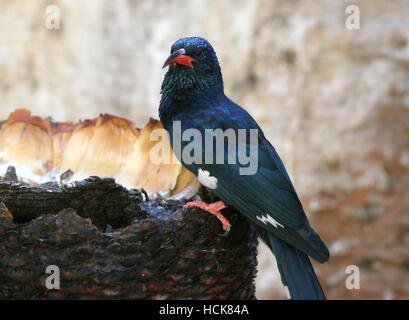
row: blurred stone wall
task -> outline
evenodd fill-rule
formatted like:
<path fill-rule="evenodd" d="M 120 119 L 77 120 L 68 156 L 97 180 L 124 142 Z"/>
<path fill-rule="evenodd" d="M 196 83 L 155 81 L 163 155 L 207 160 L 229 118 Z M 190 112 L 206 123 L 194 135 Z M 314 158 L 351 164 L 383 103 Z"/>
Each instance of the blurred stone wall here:
<path fill-rule="evenodd" d="M 150 116 L 157 118 L 160 85 L 165 71 L 160 69 L 172 43 L 180 37 L 196 35 L 205 37 L 214 45 L 220 60 L 224 77 L 226 93 L 250 112 L 262 126 L 267 136 L 281 154 L 315 228 L 330 247 L 332 256 L 330 265 L 315 265 L 328 298 L 365 299 L 409 298 L 409 174 L 409 8 L 407 0 L 318 1 L 260 0 L 209 1 L 200 0 L 152 1 L 67 0 L 63 1 L 2 0 L 0 4 L 0 119 L 4 119 L 17 107 L 28 107 L 35 115 L 52 116 L 56 120 L 75 120 L 94 117 L 100 113 L 111 113 L 134 120 L 141 127 Z M 261 246 L 258 298 L 280 298 L 282 294 L 272 256 Z M 360 290 L 348 290 L 345 286 L 345 267 L 356 264 L 361 270 Z M 349 30 L 345 27 L 346 7 L 354 3 L 360 8 L 360 30 Z M 48 30 L 45 26 L 48 5 L 57 5 L 60 11 L 60 30 Z"/>

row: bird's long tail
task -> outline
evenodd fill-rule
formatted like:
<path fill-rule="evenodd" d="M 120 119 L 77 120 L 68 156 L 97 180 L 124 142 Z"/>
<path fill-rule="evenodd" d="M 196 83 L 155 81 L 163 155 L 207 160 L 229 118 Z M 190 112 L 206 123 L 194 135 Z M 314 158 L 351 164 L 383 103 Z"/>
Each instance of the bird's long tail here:
<path fill-rule="evenodd" d="M 261 236 L 265 243 L 268 245 L 275 255 L 283 284 L 288 288 L 291 299 L 298 300 L 325 300 L 326 298 L 308 256 L 294 247 L 291 247 L 276 237 L 269 233 L 263 232 Z"/>

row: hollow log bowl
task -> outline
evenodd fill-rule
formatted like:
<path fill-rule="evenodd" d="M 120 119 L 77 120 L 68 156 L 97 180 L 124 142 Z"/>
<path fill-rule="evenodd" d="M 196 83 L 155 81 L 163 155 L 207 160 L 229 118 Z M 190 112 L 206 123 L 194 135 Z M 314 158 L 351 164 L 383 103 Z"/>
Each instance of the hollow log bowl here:
<path fill-rule="evenodd" d="M 222 229 L 220 222 L 212 215 L 196 208 L 183 209 L 185 202 L 160 198 L 150 199 L 141 189 L 125 189 L 111 178 L 90 178 L 61 187 L 54 185 L 33 187 L 13 181 L 0 181 L 0 298 L 5 299 L 255 299 L 256 253 L 258 240 L 252 227 L 232 207 L 222 211 L 232 224 L 232 229 L 227 237 L 220 236 Z M 58 266 L 60 273 L 60 289 L 47 289 L 45 284 L 48 276 L 45 269 L 50 265 Z"/>

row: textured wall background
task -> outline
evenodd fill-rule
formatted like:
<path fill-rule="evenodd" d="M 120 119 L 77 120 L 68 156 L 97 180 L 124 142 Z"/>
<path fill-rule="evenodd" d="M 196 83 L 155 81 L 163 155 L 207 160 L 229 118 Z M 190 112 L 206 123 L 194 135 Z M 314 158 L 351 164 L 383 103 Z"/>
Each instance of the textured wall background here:
<path fill-rule="evenodd" d="M 361 29 L 352 31 L 345 28 L 345 8 L 352 2 L 327 0 L 313 1 L 265 0 L 207 1 L 200 0 L 184 1 L 112 1 L 106 0 L 70 1 L 2 0 L 0 4 L 0 119 L 4 119 L 17 107 L 28 107 L 34 114 L 53 117 L 57 120 L 76 120 L 107 113 L 127 117 L 142 126 L 150 116 L 157 118 L 160 85 L 165 71 L 160 69 L 172 43 L 180 37 L 198 35 L 206 38 L 214 45 L 221 63 L 227 94 L 244 107 L 260 122 L 266 134 L 282 156 L 314 226 L 329 246 L 332 254 L 331 265 L 315 265 L 329 298 L 409 298 L 409 173 L 409 7 L 406 0 L 370 0 L 354 1 L 361 11 Z M 274 259 L 262 248 L 260 256 L 260 275 L 258 281 L 259 298 L 276 298 L 282 296 L 277 274 L 270 271 L 274 266 Z M 359 265 L 361 272 L 361 289 L 352 291 L 345 288 L 345 266 Z M 56 4 L 60 10 L 61 24 L 59 30 L 48 30 L 45 26 L 47 5 Z"/>

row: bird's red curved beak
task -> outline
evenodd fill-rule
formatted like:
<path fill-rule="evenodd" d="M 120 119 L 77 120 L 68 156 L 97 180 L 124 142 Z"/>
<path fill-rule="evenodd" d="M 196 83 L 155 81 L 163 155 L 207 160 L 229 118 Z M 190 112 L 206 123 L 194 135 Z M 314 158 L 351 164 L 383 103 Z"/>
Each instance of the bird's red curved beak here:
<path fill-rule="evenodd" d="M 172 63 L 179 64 L 192 68 L 193 68 L 192 62 L 196 62 L 197 61 L 193 58 L 185 54 L 185 49 L 182 48 L 174 52 L 168 57 L 164 63 L 162 68 L 164 68 Z"/>

